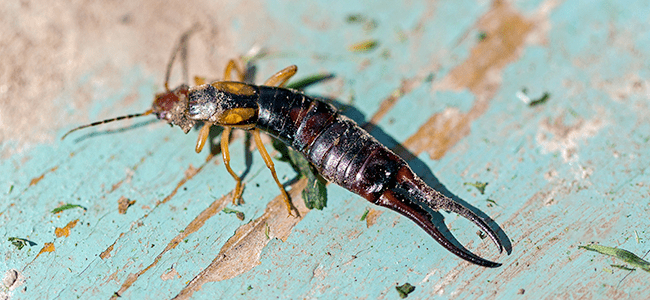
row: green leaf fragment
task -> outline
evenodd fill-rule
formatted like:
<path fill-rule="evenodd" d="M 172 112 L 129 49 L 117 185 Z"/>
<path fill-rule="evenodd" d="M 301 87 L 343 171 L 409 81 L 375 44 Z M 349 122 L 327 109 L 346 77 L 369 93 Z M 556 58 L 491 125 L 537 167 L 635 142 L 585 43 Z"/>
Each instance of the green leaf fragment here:
<path fill-rule="evenodd" d="M 634 271 L 637 269 L 626 267 L 628 266 L 622 265 L 618 265 L 612 264 L 609 266 L 616 268 L 628 271 Z"/>
<path fill-rule="evenodd" d="M 302 192 L 303 199 L 307 208 L 322 210 L 326 205 L 327 201 L 326 184 L 325 180 L 318 176 L 318 174 L 309 162 L 299 153 L 291 149 L 281 142 L 274 139 L 273 143 L 273 147 L 282 154 L 282 158 L 279 160 L 287 161 L 300 176 L 307 178 L 308 182 L 306 187 Z"/>
<path fill-rule="evenodd" d="M 408 293 L 409 294 L 415 290 L 415 287 L 408 283 L 405 283 L 404 285 L 398 286 L 395 287 L 401 299 L 402 298 L 403 299 L 408 297 Z"/>
<path fill-rule="evenodd" d="M 626 250 L 617 248 L 598 245 L 586 245 L 584 246 L 579 246 L 579 248 L 597 252 L 601 254 L 612 256 L 621 260 L 631 265 L 639 268 L 647 272 L 650 272 L 650 263 L 644 260 L 633 253 Z"/>
<path fill-rule="evenodd" d="M 286 87 L 291 89 L 302 90 L 307 87 L 314 84 L 327 80 L 334 78 L 334 74 L 317 74 L 315 75 L 307 76 L 289 84 Z"/>
<path fill-rule="evenodd" d="M 550 94 L 547 92 L 545 92 L 540 98 L 532 100 L 529 104 L 530 107 L 535 106 L 543 104 L 550 98 Z"/>
<path fill-rule="evenodd" d="M 371 211 L 367 208 L 366 208 L 361 218 L 360 217 L 360 221 L 364 221 L 369 213 Z"/>
<path fill-rule="evenodd" d="M 25 246 L 32 246 L 37 244 L 24 238 L 14 237 L 9 237 L 8 240 L 13 246 L 17 247 L 18 250 L 22 250 L 24 247 Z"/>
<path fill-rule="evenodd" d="M 474 183 L 469 182 L 465 182 L 464 185 L 467 185 L 475 187 L 480 193 L 480 194 L 484 194 L 485 190 L 486 187 L 488 183 L 482 182 L 478 182 L 478 181 Z"/>
<path fill-rule="evenodd" d="M 229 214 L 236 214 L 236 217 L 240 220 L 244 220 L 245 216 L 243 212 L 231 209 L 227 207 L 224 207 L 222 211 L 223 212 Z"/>
<path fill-rule="evenodd" d="M 62 212 L 62 211 L 71 209 L 76 208 L 80 208 L 86 211 L 86 208 L 80 205 L 74 204 L 69 204 L 69 203 L 58 207 L 52 210 L 51 213 L 55 214 L 58 213 Z"/>

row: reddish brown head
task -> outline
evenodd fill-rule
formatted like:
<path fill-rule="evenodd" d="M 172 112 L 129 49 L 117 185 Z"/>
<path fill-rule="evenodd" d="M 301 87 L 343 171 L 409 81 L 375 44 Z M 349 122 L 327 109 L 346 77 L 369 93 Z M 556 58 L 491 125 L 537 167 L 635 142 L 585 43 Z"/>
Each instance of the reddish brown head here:
<path fill-rule="evenodd" d="M 157 94 L 152 106 L 152 111 L 159 119 L 167 121 L 171 125 L 179 126 L 185 133 L 188 133 L 194 125 L 195 121 L 190 119 L 187 117 L 188 103 L 188 93 L 189 87 L 184 84 L 175 89 L 162 93 Z"/>

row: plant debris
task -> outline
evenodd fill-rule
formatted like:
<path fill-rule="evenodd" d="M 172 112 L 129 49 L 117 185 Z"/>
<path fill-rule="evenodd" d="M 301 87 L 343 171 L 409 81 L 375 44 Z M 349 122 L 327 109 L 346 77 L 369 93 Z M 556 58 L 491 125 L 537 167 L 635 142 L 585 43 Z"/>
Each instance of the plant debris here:
<path fill-rule="evenodd" d="M 37 244 L 33 242 L 24 238 L 14 237 L 10 237 L 9 236 L 8 241 L 12 243 L 13 246 L 17 247 L 18 250 L 22 250 L 26 245 L 31 246 L 33 246 Z"/>
<path fill-rule="evenodd" d="M 403 299 L 408 297 L 408 293 L 409 294 L 415 290 L 415 287 L 408 283 L 406 283 L 400 286 L 396 286 L 395 288 L 397 291 L 401 299 L 402 298 Z"/>
<path fill-rule="evenodd" d="M 245 219 L 245 216 L 243 212 L 231 209 L 227 207 L 224 207 L 222 211 L 223 212 L 229 214 L 235 214 L 238 219 L 242 221 Z"/>
<path fill-rule="evenodd" d="M 56 214 L 61 212 L 65 210 L 76 208 L 80 208 L 84 210 L 84 211 L 88 210 L 86 208 L 82 206 L 77 204 L 72 204 L 69 203 L 62 205 L 52 210 L 51 213 Z"/>
<path fill-rule="evenodd" d="M 288 162 L 296 172 L 298 172 L 300 176 L 307 178 L 308 182 L 306 187 L 302 192 L 303 199 L 307 208 L 321 210 L 326 206 L 327 198 L 326 183 L 324 179 L 319 176 L 317 172 L 307 160 L 299 153 L 291 149 L 283 143 L 274 139 L 273 142 L 273 146 L 282 156 L 280 160 Z"/>
<path fill-rule="evenodd" d="M 368 208 L 366 208 L 363 214 L 360 219 L 360 221 L 364 221 L 365 220 L 367 216 L 370 211 Z"/>
<path fill-rule="evenodd" d="M 328 73 L 330 74 L 318 74 L 305 77 L 298 80 L 287 85 L 286 87 L 291 89 L 302 90 L 311 85 L 315 84 L 334 78 L 334 74 Z"/>
<path fill-rule="evenodd" d="M 480 193 L 480 194 L 484 194 L 485 190 L 486 187 L 488 183 L 480 182 L 476 181 L 478 182 L 473 183 L 467 182 L 464 183 L 464 185 L 467 185 L 475 187 Z"/>
<path fill-rule="evenodd" d="M 368 52 L 373 50 L 378 47 L 379 43 L 377 40 L 366 40 L 354 44 L 348 47 L 348 50 L 352 52 Z"/>
<path fill-rule="evenodd" d="M 516 92 L 516 97 L 526 104 L 531 107 L 539 105 L 545 103 L 550 97 L 550 93 L 546 92 L 544 92 L 540 98 L 535 99 L 531 99 L 527 94 L 527 90 L 526 88 L 522 88 L 521 90 Z"/>
<path fill-rule="evenodd" d="M 607 255 L 612 256 L 641 269 L 647 272 L 650 272 L 650 262 L 644 260 L 633 253 L 626 250 L 613 247 L 604 246 L 592 244 L 593 245 L 579 246 L 578 248 L 596 252 Z"/>

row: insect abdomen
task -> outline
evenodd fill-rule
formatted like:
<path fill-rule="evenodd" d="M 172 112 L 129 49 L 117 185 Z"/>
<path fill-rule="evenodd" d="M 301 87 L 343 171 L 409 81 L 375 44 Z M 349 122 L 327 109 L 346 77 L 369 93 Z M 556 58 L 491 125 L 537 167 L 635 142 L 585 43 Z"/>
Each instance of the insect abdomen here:
<path fill-rule="evenodd" d="M 350 119 L 339 114 L 337 110 L 330 104 L 310 98 L 301 93 L 288 89 L 265 87 L 260 87 L 258 128 L 265 131 L 281 140 L 303 154 L 316 168 L 324 178 L 358 194 L 369 200 L 374 201 L 394 178 L 398 169 L 405 164 L 402 159 L 393 153 Z"/>

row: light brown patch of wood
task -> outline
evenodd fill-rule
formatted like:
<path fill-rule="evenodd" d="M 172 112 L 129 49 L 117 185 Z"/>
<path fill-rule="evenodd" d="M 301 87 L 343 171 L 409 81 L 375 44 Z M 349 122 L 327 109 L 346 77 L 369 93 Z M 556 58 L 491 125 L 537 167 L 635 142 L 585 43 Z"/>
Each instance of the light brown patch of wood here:
<path fill-rule="evenodd" d="M 459 141 L 470 133 L 470 126 L 473 121 L 485 113 L 489 103 L 501 84 L 501 73 L 504 67 L 518 58 L 527 36 L 535 26 L 533 22 L 525 19 L 505 1 L 495 1 L 491 10 L 480 19 L 476 26 L 486 34 L 486 38 L 473 48 L 469 57 L 461 64 L 455 68 L 438 84 L 437 88 L 456 90 L 469 89 L 476 97 L 475 103 L 468 113 L 463 113 L 454 108 L 450 108 L 443 112 L 432 116 L 418 131 L 403 143 L 406 149 L 416 155 L 426 151 L 432 159 L 439 159 Z"/>
<path fill-rule="evenodd" d="M 369 209 L 368 213 L 366 216 L 366 222 L 367 228 L 369 228 L 375 224 L 376 224 L 378 217 L 384 212 L 373 209 Z"/>
<path fill-rule="evenodd" d="M 43 179 L 46 174 L 56 171 L 58 168 L 58 166 L 56 166 L 52 168 L 45 172 L 41 175 L 37 177 L 36 177 L 31 180 L 29 185 L 30 187 L 37 184 Z"/>
<path fill-rule="evenodd" d="M 300 212 L 300 218 L 287 215 L 286 207 L 281 195 L 274 198 L 267 206 L 264 213 L 260 217 L 237 229 L 234 235 L 225 243 L 217 257 L 186 286 L 174 299 L 189 299 L 195 291 L 199 290 L 204 283 L 229 279 L 246 272 L 259 265 L 261 252 L 272 238 L 277 238 L 286 241 L 292 229 L 309 211 L 304 204 L 300 193 L 308 183 L 304 178 L 292 185 L 290 196 L 295 207 Z"/>
<path fill-rule="evenodd" d="M 55 235 L 57 238 L 60 237 L 68 237 L 72 228 L 74 228 L 79 220 L 77 219 L 68 223 L 65 227 L 61 228 L 55 228 Z"/>
<path fill-rule="evenodd" d="M 55 251 L 55 247 L 53 243 L 47 242 L 48 243 L 44 243 L 44 244 L 43 248 L 42 248 L 34 259 L 35 260 L 43 253 L 53 252 Z"/>
<path fill-rule="evenodd" d="M 118 213 L 121 214 L 126 214 L 127 209 L 132 205 L 136 203 L 136 201 L 135 200 L 131 200 L 123 196 L 121 196 L 119 200 L 118 198 Z"/>
<path fill-rule="evenodd" d="M 122 284 L 119 290 L 114 295 L 111 299 L 116 299 L 132 286 L 139 277 L 155 266 L 166 253 L 168 251 L 175 248 L 179 244 L 188 236 L 200 229 L 205 223 L 210 218 L 222 210 L 229 201 L 225 201 L 230 199 L 229 195 L 228 195 L 216 200 L 207 208 L 203 211 L 194 219 L 176 236 L 170 241 L 163 251 L 157 255 L 153 262 L 145 268 L 136 273 L 132 273 L 128 275 L 126 280 Z"/>

